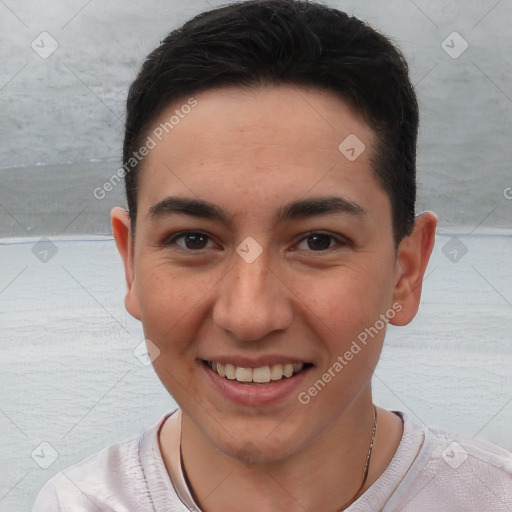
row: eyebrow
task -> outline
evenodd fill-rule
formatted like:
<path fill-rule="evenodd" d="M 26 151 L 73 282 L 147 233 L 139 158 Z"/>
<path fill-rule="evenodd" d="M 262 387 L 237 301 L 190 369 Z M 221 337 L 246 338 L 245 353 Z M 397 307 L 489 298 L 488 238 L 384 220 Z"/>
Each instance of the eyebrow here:
<path fill-rule="evenodd" d="M 367 210 L 353 201 L 337 196 L 329 196 L 304 199 L 289 202 L 276 210 L 273 227 L 288 220 L 312 217 L 319 215 L 349 214 L 356 216 L 363 216 L 367 214 Z M 233 227 L 233 217 L 217 205 L 208 201 L 174 196 L 169 196 L 150 207 L 147 217 L 153 219 L 171 215 L 185 215 L 215 221 L 219 221 L 229 227 Z"/>

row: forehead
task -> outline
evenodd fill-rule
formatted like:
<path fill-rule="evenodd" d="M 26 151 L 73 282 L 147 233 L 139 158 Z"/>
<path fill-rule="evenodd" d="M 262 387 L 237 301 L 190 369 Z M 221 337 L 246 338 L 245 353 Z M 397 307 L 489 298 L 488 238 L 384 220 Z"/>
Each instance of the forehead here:
<path fill-rule="evenodd" d="M 139 211 L 147 210 L 167 195 L 195 196 L 225 204 L 236 202 L 236 198 L 246 198 L 238 206 L 242 208 L 248 197 L 263 208 L 312 193 L 326 195 L 337 189 L 354 202 L 375 203 L 375 195 L 384 196 L 377 199 L 386 202 L 387 198 L 372 170 L 374 139 L 372 130 L 350 105 L 331 93 L 315 89 L 284 85 L 246 89 L 227 87 L 209 90 L 174 103 L 163 110 L 147 134 L 155 144 L 145 158 L 139 180 Z"/>

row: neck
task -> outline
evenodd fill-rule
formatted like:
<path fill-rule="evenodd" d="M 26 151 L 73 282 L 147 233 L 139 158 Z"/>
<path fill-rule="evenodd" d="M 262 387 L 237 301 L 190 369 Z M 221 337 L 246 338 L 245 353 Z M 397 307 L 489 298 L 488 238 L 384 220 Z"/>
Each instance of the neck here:
<path fill-rule="evenodd" d="M 191 490 L 195 500 L 204 512 L 216 512 L 226 510 L 241 510 L 252 512 L 287 510 L 291 512 L 307 510 L 340 510 L 368 489 L 383 472 L 396 451 L 402 434 L 401 420 L 393 414 L 378 408 L 378 424 L 367 479 L 362 489 L 363 473 L 368 454 L 374 423 L 374 409 L 370 399 L 360 404 L 356 403 L 319 438 L 307 446 L 281 459 L 245 464 L 216 449 L 187 415 L 183 413 L 182 432 L 182 449 L 183 463 Z M 163 449 L 165 461 L 165 441 Z"/>

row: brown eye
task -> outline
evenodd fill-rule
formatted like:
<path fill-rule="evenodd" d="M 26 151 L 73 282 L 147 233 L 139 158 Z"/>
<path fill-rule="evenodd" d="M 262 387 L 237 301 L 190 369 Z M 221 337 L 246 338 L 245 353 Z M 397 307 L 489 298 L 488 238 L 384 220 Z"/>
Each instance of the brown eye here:
<path fill-rule="evenodd" d="M 313 232 L 308 234 L 300 242 L 298 248 L 299 250 L 303 250 L 317 252 L 326 251 L 334 248 L 337 246 L 339 248 L 347 245 L 347 242 L 341 238 L 325 233 L 317 233 Z M 301 244 L 305 245 L 307 247 L 300 247 Z"/>
<path fill-rule="evenodd" d="M 321 234 L 318 234 L 307 237 L 309 248 L 313 250 L 324 250 L 329 248 L 332 240 L 332 236 Z"/>
<path fill-rule="evenodd" d="M 171 245 L 175 244 L 182 249 L 192 251 L 205 249 L 207 244 L 210 239 L 208 236 L 200 232 L 186 232 L 178 235 L 169 240 L 165 245 Z M 183 243 L 178 243 L 177 240 L 183 240 Z"/>

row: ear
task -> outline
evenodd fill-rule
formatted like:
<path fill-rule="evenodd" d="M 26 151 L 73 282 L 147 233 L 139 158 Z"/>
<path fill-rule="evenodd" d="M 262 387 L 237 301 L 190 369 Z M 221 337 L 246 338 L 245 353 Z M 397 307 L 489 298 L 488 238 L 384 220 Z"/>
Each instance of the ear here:
<path fill-rule="evenodd" d="M 128 211 L 123 208 L 116 207 L 111 210 L 110 216 L 113 234 L 117 248 L 122 258 L 124 266 L 127 286 L 127 292 L 125 298 L 125 306 L 128 312 L 135 318 L 140 320 L 140 315 L 138 297 L 135 282 L 134 253 L 134 248 L 132 242 L 131 225 Z"/>
<path fill-rule="evenodd" d="M 393 297 L 394 303 L 398 303 L 403 307 L 389 322 L 395 325 L 406 325 L 413 319 L 418 310 L 421 296 L 422 284 L 426 268 L 434 245 L 437 222 L 437 216 L 432 212 L 427 211 L 416 217 L 414 228 L 411 234 L 401 241 L 397 252 L 395 285 Z"/>

